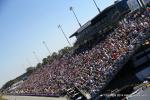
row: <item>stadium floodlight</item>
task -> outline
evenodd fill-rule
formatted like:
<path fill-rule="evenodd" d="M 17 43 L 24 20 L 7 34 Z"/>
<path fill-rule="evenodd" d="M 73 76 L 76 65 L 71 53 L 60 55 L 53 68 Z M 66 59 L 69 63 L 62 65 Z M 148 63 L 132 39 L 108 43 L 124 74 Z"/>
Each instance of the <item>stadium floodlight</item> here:
<path fill-rule="evenodd" d="M 62 32 L 64 36 L 66 39 L 66 40 L 71 47 L 71 44 L 68 39 L 62 28 L 62 27 L 59 23 L 58 27 Z"/>
<path fill-rule="evenodd" d="M 51 55 L 50 51 L 45 41 L 41 42 L 43 43 L 50 55 Z"/>
<path fill-rule="evenodd" d="M 68 9 L 70 9 L 70 11 L 72 11 L 80 27 L 81 27 L 81 25 L 78 19 L 74 10 L 72 6 Z"/>
<path fill-rule="evenodd" d="M 96 2 L 94 1 L 96 0 L 93 0 L 94 3 L 99 13 L 101 13 L 101 12 Z"/>
<path fill-rule="evenodd" d="M 40 61 L 38 57 L 35 52 L 34 50 L 33 53 L 38 63 L 40 63 Z"/>

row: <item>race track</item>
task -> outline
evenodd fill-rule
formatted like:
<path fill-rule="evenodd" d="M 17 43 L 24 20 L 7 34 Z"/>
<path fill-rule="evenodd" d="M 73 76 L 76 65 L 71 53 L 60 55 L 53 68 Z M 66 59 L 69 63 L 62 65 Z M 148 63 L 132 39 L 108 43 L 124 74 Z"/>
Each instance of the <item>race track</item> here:
<path fill-rule="evenodd" d="M 58 98 L 52 97 L 40 97 L 26 96 L 4 96 L 2 97 L 8 100 L 67 100 L 67 98 L 63 97 Z"/>

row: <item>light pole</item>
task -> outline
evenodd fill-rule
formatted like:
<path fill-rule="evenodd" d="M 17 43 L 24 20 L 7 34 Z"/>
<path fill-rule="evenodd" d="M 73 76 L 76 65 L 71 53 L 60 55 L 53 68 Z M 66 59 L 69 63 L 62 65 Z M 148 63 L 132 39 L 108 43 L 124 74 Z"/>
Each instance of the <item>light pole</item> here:
<path fill-rule="evenodd" d="M 67 41 L 70 46 L 71 46 L 71 44 L 68 39 L 61 26 L 62 25 L 58 25 L 58 27 L 62 32 Z"/>
<path fill-rule="evenodd" d="M 41 42 L 43 43 L 50 55 L 51 55 L 50 51 L 45 41 Z"/>
<path fill-rule="evenodd" d="M 81 25 L 74 11 L 73 7 L 70 7 L 70 11 L 72 11 L 80 27 L 81 27 Z"/>
<path fill-rule="evenodd" d="M 94 3 L 99 13 L 101 13 L 101 12 L 98 6 L 95 1 L 96 0 L 93 0 Z"/>
<path fill-rule="evenodd" d="M 38 63 L 40 63 L 40 61 L 38 57 L 35 52 L 34 50 L 33 53 Z"/>

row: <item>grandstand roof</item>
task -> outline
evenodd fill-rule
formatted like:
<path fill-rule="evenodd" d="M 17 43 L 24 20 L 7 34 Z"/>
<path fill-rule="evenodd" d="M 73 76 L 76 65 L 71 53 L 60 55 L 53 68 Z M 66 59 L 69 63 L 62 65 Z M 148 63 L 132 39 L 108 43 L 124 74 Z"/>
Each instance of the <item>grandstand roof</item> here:
<path fill-rule="evenodd" d="M 105 15 L 109 10 L 113 8 L 115 4 L 112 5 L 106 8 L 100 13 L 90 20 L 80 27 L 76 32 L 72 34 L 69 38 L 72 38 L 73 36 L 77 36 L 80 32 L 88 27 L 88 26 L 93 25 L 99 20 L 103 18 L 104 16 L 105 18 Z"/>

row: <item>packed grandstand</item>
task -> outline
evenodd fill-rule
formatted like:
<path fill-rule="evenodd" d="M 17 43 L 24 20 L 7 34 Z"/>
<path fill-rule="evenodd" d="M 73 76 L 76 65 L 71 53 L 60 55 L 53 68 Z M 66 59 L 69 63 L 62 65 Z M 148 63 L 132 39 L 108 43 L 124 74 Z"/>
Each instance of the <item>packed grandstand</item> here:
<path fill-rule="evenodd" d="M 149 30 L 150 24 L 150 20 L 149 16 L 146 11 L 142 10 L 131 13 L 130 13 L 123 19 L 125 20 L 120 21 L 117 28 L 113 32 L 108 35 L 106 39 L 102 41 L 91 50 L 83 52 L 77 55 L 67 54 L 62 57 L 63 58 L 57 59 L 56 59 L 52 62 L 50 62 L 42 67 L 42 68 L 37 69 L 23 84 L 14 91 L 14 93 L 29 94 L 44 94 L 59 95 L 63 92 L 69 87 L 71 83 L 75 84 L 78 88 L 91 94 L 93 92 L 99 91 L 104 88 L 111 79 L 112 79 L 115 74 L 122 66 L 122 65 L 134 51 L 139 45 L 143 40 L 147 34 L 144 33 Z"/>
<path fill-rule="evenodd" d="M 106 34 L 105 39 L 101 40 L 99 40 L 99 43 L 94 46 L 90 49 L 76 54 L 68 53 L 64 55 L 60 58 L 59 59 L 55 59 L 52 61 L 48 61 L 48 63 L 37 69 L 18 87 L 16 88 L 12 91 L 7 91 L 8 94 L 23 95 L 37 95 L 56 96 L 60 96 L 66 94 L 67 90 L 72 87 L 76 87 L 80 90 L 93 96 L 94 95 L 101 92 L 107 85 L 115 76 L 132 55 L 140 46 L 143 42 L 146 37 L 150 36 L 150 16 L 148 12 L 144 9 L 140 9 L 133 12 L 128 13 L 122 20 L 120 20 L 116 28 L 107 35 Z"/>

